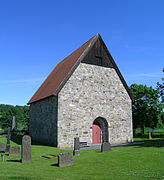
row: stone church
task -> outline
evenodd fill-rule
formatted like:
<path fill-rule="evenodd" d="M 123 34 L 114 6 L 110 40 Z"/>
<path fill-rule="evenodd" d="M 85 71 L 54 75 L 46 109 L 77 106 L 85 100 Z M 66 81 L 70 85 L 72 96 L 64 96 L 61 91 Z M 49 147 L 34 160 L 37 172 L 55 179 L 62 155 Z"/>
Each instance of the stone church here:
<path fill-rule="evenodd" d="M 89 145 L 96 144 L 100 144 L 101 142 L 108 141 L 112 144 L 124 143 L 133 141 L 132 120 L 132 95 L 125 81 L 112 57 L 100 35 L 101 34 L 97 34 L 76 50 L 57 65 L 40 87 L 33 96 L 28 103 L 30 106 L 30 119 L 29 132 L 33 140 L 49 145 L 55 146 L 60 148 L 73 146 L 74 137 L 79 137 L 81 142 Z"/>

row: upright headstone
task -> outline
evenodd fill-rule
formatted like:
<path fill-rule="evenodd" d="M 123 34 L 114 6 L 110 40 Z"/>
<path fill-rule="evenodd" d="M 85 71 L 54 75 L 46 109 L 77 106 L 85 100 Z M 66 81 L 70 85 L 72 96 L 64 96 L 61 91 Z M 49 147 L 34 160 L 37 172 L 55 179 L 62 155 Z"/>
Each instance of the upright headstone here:
<path fill-rule="evenodd" d="M 10 155 L 19 155 L 20 153 L 20 147 L 16 146 L 12 146 L 14 147 L 10 147 L 9 154 Z"/>
<path fill-rule="evenodd" d="M 152 139 L 152 133 L 149 129 L 149 139 Z"/>
<path fill-rule="evenodd" d="M 4 156 L 5 148 L 5 144 L 4 143 L 0 143 L 0 148 L 1 158 L 3 162 L 4 160 Z"/>
<path fill-rule="evenodd" d="M 12 132 L 14 132 L 15 126 L 15 116 L 13 116 L 12 123 Z"/>
<path fill-rule="evenodd" d="M 60 167 L 69 166 L 73 165 L 73 155 L 67 152 L 63 152 L 65 153 L 61 153 L 58 157 L 58 166 Z"/>
<path fill-rule="evenodd" d="M 109 152 L 111 150 L 111 146 L 109 142 L 103 142 L 101 145 L 101 152 Z"/>
<path fill-rule="evenodd" d="M 4 152 L 5 150 L 5 144 L 4 143 L 0 143 L 0 152 Z"/>
<path fill-rule="evenodd" d="M 80 154 L 80 144 L 79 137 L 75 137 L 74 140 L 74 146 L 73 155 L 75 156 L 79 156 Z"/>
<path fill-rule="evenodd" d="M 11 131 L 11 128 L 9 126 L 8 129 L 7 140 L 7 144 L 10 144 Z"/>
<path fill-rule="evenodd" d="M 27 135 L 25 135 L 24 137 L 23 135 L 22 141 L 21 156 L 21 161 L 22 163 L 27 162 L 31 162 L 31 137 Z"/>
<path fill-rule="evenodd" d="M 11 133 L 11 128 L 9 126 L 8 128 L 7 141 L 6 148 L 6 152 L 9 152 L 10 147 L 10 143 Z"/>

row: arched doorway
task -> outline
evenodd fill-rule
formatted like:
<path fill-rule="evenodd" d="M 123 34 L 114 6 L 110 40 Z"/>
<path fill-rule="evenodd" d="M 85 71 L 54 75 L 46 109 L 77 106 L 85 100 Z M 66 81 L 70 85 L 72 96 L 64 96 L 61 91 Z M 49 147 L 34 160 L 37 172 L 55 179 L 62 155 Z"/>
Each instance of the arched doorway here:
<path fill-rule="evenodd" d="M 102 142 L 108 142 L 109 138 L 108 140 L 108 122 L 106 121 L 107 120 L 101 117 L 99 117 L 95 119 L 93 123 L 92 130 L 92 135 L 93 139 L 92 143 L 95 144 L 100 144 Z"/>

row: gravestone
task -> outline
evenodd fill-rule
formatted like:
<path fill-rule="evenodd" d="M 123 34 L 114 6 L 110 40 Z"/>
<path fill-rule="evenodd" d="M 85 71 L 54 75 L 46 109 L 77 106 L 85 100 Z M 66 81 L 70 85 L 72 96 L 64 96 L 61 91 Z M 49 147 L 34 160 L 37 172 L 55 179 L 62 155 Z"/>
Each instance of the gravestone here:
<path fill-rule="evenodd" d="M 63 152 L 65 153 L 61 153 L 58 157 L 58 166 L 60 167 L 69 166 L 73 165 L 73 155 L 67 152 Z"/>
<path fill-rule="evenodd" d="M 5 149 L 5 144 L 4 143 L 0 143 L 0 149 L 1 157 L 2 161 L 4 161 L 4 157 Z"/>
<path fill-rule="evenodd" d="M 10 144 L 11 131 L 11 128 L 9 126 L 8 129 L 7 140 L 7 144 Z"/>
<path fill-rule="evenodd" d="M 12 146 L 14 147 L 10 147 L 9 154 L 10 155 L 19 155 L 20 153 L 20 147 L 16 146 Z"/>
<path fill-rule="evenodd" d="M 152 133 L 149 129 L 149 139 L 152 139 Z"/>
<path fill-rule="evenodd" d="M 80 154 L 80 144 L 79 137 L 75 137 L 77 138 L 74 138 L 74 148 L 73 155 L 75 156 L 79 156 Z"/>
<path fill-rule="evenodd" d="M 15 116 L 13 116 L 12 123 L 12 131 L 14 134 L 15 124 Z"/>
<path fill-rule="evenodd" d="M 5 144 L 4 143 L 0 143 L 0 152 L 5 152 Z"/>
<path fill-rule="evenodd" d="M 21 156 L 21 161 L 22 163 L 27 162 L 31 162 L 31 137 L 27 135 L 25 135 L 24 137 L 23 135 L 22 141 Z"/>
<path fill-rule="evenodd" d="M 6 148 L 6 152 L 9 152 L 10 146 L 10 142 L 11 132 L 11 128 L 9 126 L 8 128 L 7 141 Z"/>
<path fill-rule="evenodd" d="M 111 150 L 111 146 L 109 142 L 103 142 L 101 145 L 101 152 L 109 152 Z"/>

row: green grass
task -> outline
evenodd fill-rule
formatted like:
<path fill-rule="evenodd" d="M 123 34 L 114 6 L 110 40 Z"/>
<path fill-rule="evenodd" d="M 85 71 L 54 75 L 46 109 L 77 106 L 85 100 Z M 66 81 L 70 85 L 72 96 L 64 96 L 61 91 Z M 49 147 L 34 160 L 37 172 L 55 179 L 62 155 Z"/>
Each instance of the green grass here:
<path fill-rule="evenodd" d="M 85 180 L 90 179 L 107 179 L 126 180 L 130 179 L 134 180 L 155 179 L 164 179 L 164 139 L 158 139 L 149 140 L 145 139 L 143 144 L 141 144 L 130 146 L 115 147 L 111 149 L 111 152 L 101 153 L 100 150 L 81 150 L 81 155 L 74 157 L 74 165 L 72 166 L 59 168 L 57 165 L 57 157 L 51 159 L 47 159 L 41 156 L 46 155 L 57 155 L 64 151 L 53 147 L 48 146 L 36 145 L 32 145 L 32 163 L 20 163 L 21 156 L 5 156 L 5 162 L 0 161 L 0 180 L 6 179 L 10 179 L 14 180 L 21 179 L 27 180 L 40 179 L 58 180 L 63 179 L 81 179 Z M 7 140 L 4 138 L 0 138 L 0 142 L 4 142 Z M 137 137 L 136 141 L 143 141 L 143 139 Z M 16 143 L 11 142 L 12 146 Z M 73 151 L 67 151 L 71 153 Z"/>

